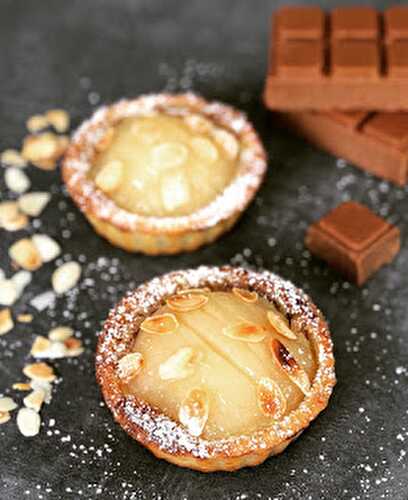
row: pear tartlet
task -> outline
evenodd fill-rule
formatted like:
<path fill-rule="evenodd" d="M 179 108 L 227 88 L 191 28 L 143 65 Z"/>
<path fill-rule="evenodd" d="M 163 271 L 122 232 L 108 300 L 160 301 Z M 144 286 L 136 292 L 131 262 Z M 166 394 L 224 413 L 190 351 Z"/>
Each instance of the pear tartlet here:
<path fill-rule="evenodd" d="M 258 273 L 240 268 L 203 266 L 195 269 L 173 272 L 147 282 L 126 296 L 111 312 L 99 337 L 96 361 L 97 378 L 107 405 L 122 428 L 157 456 L 178 465 L 203 471 L 232 470 L 261 463 L 269 456 L 282 452 L 311 422 L 327 405 L 335 383 L 334 359 L 330 334 L 321 313 L 305 294 L 290 283 L 269 272 Z"/>
<path fill-rule="evenodd" d="M 266 155 L 258 136 L 244 114 L 220 102 L 208 102 L 193 93 L 175 95 L 163 94 L 142 96 L 133 100 L 124 100 L 100 109 L 76 131 L 63 161 L 63 177 L 69 193 L 98 233 L 115 245 L 130 251 L 138 251 L 150 254 L 171 254 L 193 250 L 216 239 L 233 225 L 253 198 L 261 183 L 266 169 Z"/>

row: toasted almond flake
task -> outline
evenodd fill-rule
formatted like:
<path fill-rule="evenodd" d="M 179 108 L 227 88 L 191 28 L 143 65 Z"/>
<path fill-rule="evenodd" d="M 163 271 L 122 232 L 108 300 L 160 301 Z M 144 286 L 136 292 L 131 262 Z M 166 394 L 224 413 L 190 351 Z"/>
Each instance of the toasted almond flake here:
<path fill-rule="evenodd" d="M 19 430 L 23 436 L 28 437 L 32 437 L 38 434 L 40 429 L 41 421 L 40 417 L 36 411 L 30 408 L 21 408 L 17 415 L 17 425 Z"/>
<path fill-rule="evenodd" d="M 187 125 L 193 132 L 200 133 L 204 133 L 209 131 L 212 127 L 211 123 L 209 120 L 198 114 L 187 114 L 183 119 Z"/>
<path fill-rule="evenodd" d="M 14 284 L 17 290 L 18 296 L 20 296 L 25 288 L 31 283 L 32 277 L 32 273 L 29 271 L 24 270 L 20 270 L 11 277 L 11 280 Z"/>
<path fill-rule="evenodd" d="M 169 313 L 165 313 L 160 315 L 152 316 L 144 320 L 140 326 L 140 329 L 148 333 L 157 334 L 162 334 L 173 333 L 177 329 L 179 325 L 177 319 L 173 314 Z"/>
<path fill-rule="evenodd" d="M 32 163 L 36 166 L 45 170 L 53 170 L 56 166 L 56 162 L 64 153 L 69 141 L 67 137 L 63 136 L 59 136 L 51 132 L 45 132 L 40 134 L 27 136 L 24 141 L 23 145 L 22 154 L 24 158 Z"/>
<path fill-rule="evenodd" d="M 253 303 L 257 301 L 258 300 L 258 296 L 257 292 L 239 288 L 234 287 L 232 290 L 233 294 L 245 302 L 249 303 Z"/>
<path fill-rule="evenodd" d="M 293 383 L 297 385 L 306 396 L 309 393 L 310 387 L 310 380 L 306 372 L 301 368 L 296 360 L 283 344 L 277 339 L 271 339 L 270 344 L 270 348 L 274 359 L 277 365 L 284 370 Z"/>
<path fill-rule="evenodd" d="M 182 402 L 179 411 L 179 420 L 187 429 L 190 434 L 197 437 L 201 435 L 207 422 L 209 413 L 209 397 L 207 391 L 195 387 Z"/>
<path fill-rule="evenodd" d="M 18 201 L 18 206 L 21 211 L 26 214 L 32 217 L 36 217 L 40 215 L 49 201 L 51 197 L 50 193 L 44 192 L 32 192 L 21 195 Z"/>
<path fill-rule="evenodd" d="M 45 353 L 49 350 L 51 346 L 51 342 L 48 338 L 41 336 L 37 336 L 34 341 L 33 345 L 32 345 L 30 354 L 35 357 L 37 357 L 37 356 Z"/>
<path fill-rule="evenodd" d="M 28 217 L 24 214 L 22 213 L 18 213 L 16 217 L 14 219 L 4 222 L 3 226 L 2 227 L 6 230 L 10 232 L 17 231 L 24 229 L 28 226 L 29 222 L 29 221 Z"/>
<path fill-rule="evenodd" d="M 167 304 L 173 311 L 180 312 L 187 312 L 195 310 L 200 308 L 204 306 L 208 301 L 208 296 L 197 293 L 186 293 L 174 295 L 170 297 L 166 300 Z"/>
<path fill-rule="evenodd" d="M 31 184 L 30 180 L 27 176 L 20 168 L 14 167 L 9 167 L 5 172 L 4 180 L 7 188 L 14 192 L 18 193 L 22 193 L 26 191 L 30 188 Z"/>
<path fill-rule="evenodd" d="M 77 356 L 83 353 L 84 350 L 82 344 L 81 340 L 75 338 L 69 337 L 71 338 L 66 339 L 63 344 L 65 347 L 67 351 L 66 352 L 66 356 L 71 357 Z"/>
<path fill-rule="evenodd" d="M 273 417 L 277 420 L 283 417 L 286 411 L 287 407 L 286 399 L 277 383 L 270 378 L 264 377 L 259 380 L 257 390 L 258 404 L 261 410 L 265 415 Z"/>
<path fill-rule="evenodd" d="M 0 335 L 3 335 L 9 332 L 14 327 L 14 323 L 12 318 L 10 308 L 5 308 L 7 309 L 0 310 Z"/>
<path fill-rule="evenodd" d="M 18 292 L 16 287 L 12 280 L 2 280 L 0 283 L 0 305 L 8 306 L 13 305 L 18 298 Z"/>
<path fill-rule="evenodd" d="M 95 146 L 95 150 L 100 153 L 104 151 L 109 147 L 112 142 L 113 138 L 115 134 L 115 131 L 113 127 L 110 127 L 106 132 L 105 134 L 99 141 Z"/>
<path fill-rule="evenodd" d="M 32 299 L 31 298 L 30 305 L 31 305 L 40 312 L 46 309 L 51 306 L 55 303 L 56 297 L 53 291 L 49 290 L 48 290 L 36 296 Z"/>
<path fill-rule="evenodd" d="M 21 155 L 20 152 L 14 149 L 8 149 L 4 151 L 3 151 L 0 156 L 0 162 L 5 165 L 12 167 L 21 168 L 23 168 L 27 166 L 27 162 L 25 160 Z"/>
<path fill-rule="evenodd" d="M 62 294 L 66 292 L 75 287 L 79 280 L 82 272 L 81 267 L 76 261 L 71 261 L 63 264 L 55 270 L 52 276 L 52 284 L 54 291 L 58 294 Z"/>
<path fill-rule="evenodd" d="M 32 322 L 33 318 L 33 316 L 34 315 L 26 313 L 28 314 L 20 314 L 17 316 L 17 320 L 22 323 L 28 323 Z"/>
<path fill-rule="evenodd" d="M 182 165 L 187 159 L 188 155 L 188 151 L 185 145 L 178 142 L 166 142 L 157 145 L 153 147 L 151 151 L 151 155 L 152 163 L 153 167 L 159 169 L 166 169 L 176 167 Z"/>
<path fill-rule="evenodd" d="M 159 366 L 159 375 L 162 380 L 178 380 L 183 379 L 188 377 L 193 374 L 194 369 L 192 364 L 192 360 L 195 355 L 195 351 L 190 347 L 183 347 L 178 350 Z"/>
<path fill-rule="evenodd" d="M 36 391 L 39 390 L 44 392 L 45 398 L 44 402 L 48 404 L 51 402 L 52 396 L 52 387 L 51 383 L 43 380 L 32 380 L 31 382 L 31 386 L 32 390 Z"/>
<path fill-rule="evenodd" d="M 71 355 L 65 346 L 62 342 L 52 342 L 46 339 L 49 343 L 48 348 L 44 350 L 38 350 L 33 354 L 36 359 L 58 359 L 67 357 Z"/>
<path fill-rule="evenodd" d="M 38 251 L 40 255 L 43 262 L 49 262 L 53 260 L 61 254 L 61 248 L 59 244 L 53 239 L 47 235 L 43 234 L 37 234 L 32 236 L 32 240 Z"/>
<path fill-rule="evenodd" d="M 31 385 L 30 383 L 26 383 L 18 382 L 19 383 L 15 383 L 12 385 L 12 389 L 20 391 L 27 391 L 31 390 Z"/>
<path fill-rule="evenodd" d="M 13 201 L 6 201 L 0 203 L 0 225 L 3 226 L 4 224 L 17 218 L 19 214 L 19 211 L 17 202 Z"/>
<path fill-rule="evenodd" d="M 0 425 L 5 423 L 9 421 L 11 417 L 9 412 L 0 412 Z"/>
<path fill-rule="evenodd" d="M 56 376 L 52 367 L 43 362 L 39 362 L 37 363 L 29 364 L 24 367 L 23 372 L 26 376 L 33 380 L 37 380 L 42 381 L 51 382 L 55 380 Z"/>
<path fill-rule="evenodd" d="M 266 336 L 266 332 L 263 326 L 252 323 L 245 321 L 223 328 L 222 331 L 224 335 L 235 340 L 245 341 L 251 343 L 257 343 L 262 341 Z"/>
<path fill-rule="evenodd" d="M 142 354 L 137 352 L 135 352 L 126 355 L 119 360 L 117 370 L 118 368 L 118 374 L 120 378 L 127 382 L 129 381 L 139 373 L 143 367 L 144 361 Z"/>
<path fill-rule="evenodd" d="M 14 400 L 10 397 L 3 397 L 1 398 L 0 399 L 0 412 L 8 412 L 12 411 L 17 408 L 17 405 Z"/>
<path fill-rule="evenodd" d="M 198 136 L 191 139 L 190 143 L 193 150 L 198 157 L 204 161 L 209 163 L 213 163 L 217 160 L 219 156 L 217 148 L 210 140 L 204 137 Z"/>
<path fill-rule="evenodd" d="M 30 117 L 26 122 L 26 126 L 29 131 L 29 132 L 34 133 L 38 132 L 46 128 L 49 124 L 47 118 L 43 115 L 38 114 Z"/>
<path fill-rule="evenodd" d="M 297 338 L 296 334 L 289 328 L 287 322 L 282 316 L 276 309 L 272 309 L 267 312 L 267 317 L 270 324 L 277 333 L 289 339 L 294 340 Z"/>
<path fill-rule="evenodd" d="M 36 247 L 31 239 L 27 238 L 23 238 L 12 245 L 9 249 L 9 255 L 11 259 L 24 269 L 31 271 L 38 269 L 42 264 L 41 256 Z"/>
<path fill-rule="evenodd" d="M 66 132 L 69 128 L 70 124 L 70 116 L 65 110 L 61 109 L 53 109 L 48 111 L 47 111 L 45 115 L 47 120 L 54 128 L 57 132 L 62 133 Z"/>
<path fill-rule="evenodd" d="M 48 334 L 48 338 L 52 341 L 61 342 L 63 342 L 68 339 L 74 334 L 74 330 L 70 327 L 66 326 L 59 326 L 50 330 Z"/>
<path fill-rule="evenodd" d="M 43 404 L 45 400 L 45 393 L 44 391 L 40 389 L 41 390 L 35 390 L 23 399 L 23 402 L 26 407 L 34 410 L 38 413 L 40 411 Z"/>
<path fill-rule="evenodd" d="M 95 178 L 95 185 L 103 191 L 108 193 L 113 191 L 119 187 L 122 179 L 123 171 L 123 163 L 118 160 L 113 160 L 103 165 L 97 174 Z"/>
<path fill-rule="evenodd" d="M 215 140 L 224 150 L 228 156 L 231 160 L 235 160 L 238 154 L 239 150 L 239 145 L 238 141 L 233 134 L 223 129 L 218 128 L 213 131 L 213 136 Z"/>

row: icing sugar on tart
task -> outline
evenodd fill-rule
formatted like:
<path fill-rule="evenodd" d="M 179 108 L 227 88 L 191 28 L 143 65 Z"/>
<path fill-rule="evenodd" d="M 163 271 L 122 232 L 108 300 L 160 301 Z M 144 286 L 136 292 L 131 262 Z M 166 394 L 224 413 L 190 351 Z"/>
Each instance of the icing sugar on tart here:
<path fill-rule="evenodd" d="M 194 249 L 215 239 L 232 225 L 253 198 L 262 180 L 266 167 L 265 152 L 253 128 L 242 113 L 218 102 L 210 103 L 192 94 L 171 95 L 162 94 L 145 96 L 129 101 L 121 101 L 109 107 L 102 108 L 76 132 L 64 160 L 63 175 L 69 192 L 98 232 L 115 244 L 131 251 L 140 251 L 152 254 L 177 252 Z"/>
<path fill-rule="evenodd" d="M 282 451 L 317 415 L 326 406 L 335 381 L 332 347 L 327 327 L 319 311 L 301 291 L 271 273 L 257 273 L 237 268 L 201 268 L 193 270 L 174 272 L 146 283 L 127 296 L 110 314 L 99 340 L 97 360 L 97 376 L 105 398 L 117 421 L 134 437 L 157 455 L 177 464 L 202 470 L 231 470 L 262 462 L 270 455 Z"/>

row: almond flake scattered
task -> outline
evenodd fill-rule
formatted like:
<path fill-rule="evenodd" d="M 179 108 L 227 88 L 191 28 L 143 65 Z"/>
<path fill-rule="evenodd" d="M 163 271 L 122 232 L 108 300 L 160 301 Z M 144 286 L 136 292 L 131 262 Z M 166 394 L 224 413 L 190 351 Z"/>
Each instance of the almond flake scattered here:
<path fill-rule="evenodd" d="M 28 217 L 24 214 L 19 211 L 17 202 L 13 201 L 8 201 L 0 203 L 0 227 L 2 227 L 8 231 L 15 231 L 20 230 L 24 228 L 28 225 Z"/>
<path fill-rule="evenodd" d="M 30 408 L 21 408 L 17 415 L 17 425 L 19 430 L 23 436 L 28 437 L 32 437 L 38 434 L 40 429 L 41 421 L 40 417 L 37 412 Z"/>
<path fill-rule="evenodd" d="M 15 285 L 12 280 L 2 280 L 0 283 L 0 305 L 8 306 L 13 305 L 18 298 L 18 291 Z"/>
<path fill-rule="evenodd" d="M 22 151 L 22 156 L 36 166 L 45 170 L 52 170 L 56 168 L 56 162 L 63 154 L 68 144 L 68 139 L 64 136 L 59 136 L 51 132 L 46 132 L 36 135 L 30 135 L 25 138 Z"/>
<path fill-rule="evenodd" d="M 36 357 L 40 355 L 49 350 L 51 346 L 51 342 L 48 338 L 41 336 L 37 336 L 35 339 L 33 344 L 31 348 L 30 354 L 35 357 Z"/>
<path fill-rule="evenodd" d="M 11 314 L 9 307 L 0 311 L 0 335 L 3 335 L 9 332 L 14 327 L 14 323 Z"/>
<path fill-rule="evenodd" d="M 52 125 L 57 132 L 62 133 L 66 132 L 69 128 L 70 124 L 70 117 L 68 113 L 64 110 L 60 109 L 53 109 L 48 111 L 47 111 L 45 115 L 47 120 L 50 125 Z"/>
<path fill-rule="evenodd" d="M 71 327 L 63 326 L 59 326 L 50 330 L 48 334 L 48 338 L 52 341 L 59 342 L 63 342 L 71 337 L 74 333 L 73 329 Z"/>
<path fill-rule="evenodd" d="M 32 236 L 32 240 L 38 251 L 40 255 L 43 262 L 45 263 L 49 262 L 53 260 L 61 254 L 61 248 L 59 244 L 53 239 L 47 235 L 43 234 L 37 234 Z"/>
<path fill-rule="evenodd" d="M 84 350 L 82 346 L 82 342 L 78 339 L 70 337 L 66 340 L 65 340 L 63 344 L 67 350 L 66 352 L 66 356 L 69 357 L 74 357 L 78 356 L 83 353 Z"/>
<path fill-rule="evenodd" d="M 9 167 L 5 172 L 4 180 L 7 187 L 10 190 L 17 193 L 23 193 L 29 189 L 31 185 L 30 181 L 26 174 L 20 169 L 16 167 Z"/>
<path fill-rule="evenodd" d="M 42 261 L 41 256 L 39 252 L 31 239 L 27 238 L 23 238 L 12 245 L 9 249 L 9 255 L 11 259 L 24 269 L 31 271 L 38 269 L 42 265 Z"/>
<path fill-rule="evenodd" d="M 31 388 L 35 391 L 42 391 L 44 394 L 44 402 L 48 404 L 51 402 L 52 396 L 52 386 L 50 382 L 42 380 L 32 380 L 31 383 Z"/>
<path fill-rule="evenodd" d="M 29 131 L 33 133 L 38 132 L 46 128 L 49 124 L 47 119 L 46 116 L 37 114 L 30 117 L 26 122 L 26 126 Z"/>
<path fill-rule="evenodd" d="M 31 390 L 31 384 L 29 383 L 17 382 L 12 385 L 12 389 L 20 391 L 27 391 Z"/>
<path fill-rule="evenodd" d="M 73 288 L 78 282 L 80 278 L 81 274 L 81 267 L 76 261 L 71 261 L 63 264 L 55 270 L 52 276 L 52 284 L 54 291 L 58 294 L 62 294 Z"/>
<path fill-rule="evenodd" d="M 8 412 L 12 411 L 17 408 L 18 405 L 15 402 L 11 397 L 4 397 L 0 398 L 0 413 L 4 412 Z"/>
<path fill-rule="evenodd" d="M 18 294 L 18 296 L 20 296 L 24 289 L 31 283 L 32 277 L 32 273 L 28 271 L 24 270 L 21 270 L 16 273 L 11 277 L 11 281 L 13 282 L 16 287 Z"/>
<path fill-rule="evenodd" d="M 44 192 L 32 192 L 21 195 L 18 201 L 18 206 L 23 213 L 28 215 L 32 217 L 36 217 L 40 215 L 43 210 L 48 203 L 51 197 L 50 193 Z"/>
<path fill-rule="evenodd" d="M 55 380 L 56 376 L 52 367 L 43 362 L 38 362 L 40 363 L 35 363 L 24 366 L 23 372 L 27 377 L 33 380 L 38 380 L 42 381 L 51 382 Z"/>
<path fill-rule="evenodd" d="M 28 323 L 32 322 L 33 318 L 33 316 L 34 315 L 26 313 L 28 314 L 20 314 L 17 316 L 17 320 L 22 323 Z"/>
<path fill-rule="evenodd" d="M 10 416 L 9 412 L 0 412 L 0 425 L 5 423 L 9 421 L 10 420 Z"/>
<path fill-rule="evenodd" d="M 7 149 L 1 153 L 0 160 L 2 164 L 12 167 L 21 168 L 23 168 L 27 166 L 27 162 L 25 160 L 21 155 L 20 152 L 14 149 Z"/>
<path fill-rule="evenodd" d="M 34 410 L 38 413 L 40 411 L 45 399 L 45 394 L 43 390 L 34 390 L 34 391 L 24 398 L 23 401 L 24 405 L 28 408 L 30 408 Z"/>
<path fill-rule="evenodd" d="M 54 292 L 50 290 L 49 290 L 40 294 L 35 297 L 30 301 L 30 305 L 31 305 L 40 312 L 46 309 L 52 305 L 54 304 L 56 298 Z"/>

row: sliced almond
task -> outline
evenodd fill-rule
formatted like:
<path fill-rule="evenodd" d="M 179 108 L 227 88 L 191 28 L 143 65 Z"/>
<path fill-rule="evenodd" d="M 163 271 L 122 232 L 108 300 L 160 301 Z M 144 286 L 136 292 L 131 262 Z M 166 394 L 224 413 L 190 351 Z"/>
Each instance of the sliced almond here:
<path fill-rule="evenodd" d="M 183 165 L 188 157 L 188 151 L 185 145 L 178 142 L 166 142 L 154 146 L 151 152 L 152 166 L 158 169 L 165 169 L 172 168 Z"/>
<path fill-rule="evenodd" d="M 19 391 L 27 391 L 31 390 L 31 385 L 32 384 L 28 383 L 17 382 L 12 385 L 12 389 Z"/>
<path fill-rule="evenodd" d="M 11 417 L 9 412 L 0 412 L 0 425 L 5 423 L 9 421 Z"/>
<path fill-rule="evenodd" d="M 190 434 L 194 436 L 200 436 L 202 433 L 207 422 L 209 414 L 209 397 L 207 392 L 204 389 L 194 388 L 182 402 L 179 411 L 179 420 L 187 429 Z"/>
<path fill-rule="evenodd" d="M 166 301 L 167 305 L 173 310 L 177 312 L 187 312 L 195 310 L 200 308 L 204 306 L 208 301 L 208 296 L 197 293 L 184 293 L 171 296 Z"/>
<path fill-rule="evenodd" d="M 33 318 L 33 315 L 31 314 L 25 313 L 27 314 L 21 314 L 17 315 L 17 320 L 21 323 L 28 323 L 32 322 Z"/>
<path fill-rule="evenodd" d="M 8 231 L 15 231 L 20 230 L 24 228 L 28 225 L 28 217 L 24 214 L 19 211 L 17 202 L 11 201 L 8 201 L 0 203 L 0 227 L 2 227 Z"/>
<path fill-rule="evenodd" d="M 197 114 L 187 114 L 183 119 L 189 128 L 194 132 L 199 133 L 203 133 L 207 132 L 211 129 L 212 125 L 210 121 L 201 115 Z"/>
<path fill-rule="evenodd" d="M 306 396 L 308 394 L 311 386 L 310 380 L 307 374 L 299 365 L 295 359 L 283 344 L 278 339 L 271 339 L 270 346 L 271 351 L 276 364 L 282 368 L 294 384 L 295 383 Z"/>
<path fill-rule="evenodd" d="M 47 235 L 43 234 L 37 234 L 32 236 L 32 240 L 38 251 L 40 255 L 43 262 L 45 263 L 49 262 L 53 260 L 61 254 L 61 248 L 59 244 L 53 239 Z"/>
<path fill-rule="evenodd" d="M 18 298 L 18 291 L 15 285 L 12 280 L 2 280 L 0 283 L 0 305 L 9 306 L 14 304 Z"/>
<path fill-rule="evenodd" d="M 71 337 L 74 333 L 73 329 L 69 327 L 65 326 L 59 326 L 54 328 L 49 331 L 48 336 L 51 341 L 56 341 L 63 342 Z"/>
<path fill-rule="evenodd" d="M 70 124 L 70 117 L 68 113 L 64 110 L 60 109 L 54 109 L 47 111 L 45 115 L 47 120 L 54 128 L 57 132 L 62 133 L 66 132 L 69 128 Z"/>
<path fill-rule="evenodd" d="M 127 382 L 129 381 L 139 373 L 143 367 L 144 361 L 142 354 L 137 352 L 135 352 L 126 355 L 119 360 L 118 365 L 118 374 L 120 378 Z"/>
<path fill-rule="evenodd" d="M 19 430 L 23 436 L 28 437 L 32 437 L 38 434 L 40 429 L 41 421 L 40 417 L 36 411 L 30 408 L 21 408 L 17 415 L 17 425 Z"/>
<path fill-rule="evenodd" d="M 55 270 L 52 276 L 52 285 L 54 290 L 57 294 L 61 294 L 65 293 L 74 287 L 78 282 L 80 278 L 82 272 L 81 267 L 76 261 L 71 261 L 63 264 Z"/>
<path fill-rule="evenodd" d="M 36 166 L 45 170 L 53 170 L 56 166 L 56 162 L 65 151 L 68 144 L 68 139 L 64 136 L 59 136 L 51 132 L 45 132 L 40 134 L 27 136 L 23 142 L 22 156 Z"/>
<path fill-rule="evenodd" d="M 14 231 L 19 231 L 26 228 L 27 227 L 29 223 L 29 219 L 26 215 L 22 213 L 18 213 L 16 217 L 12 220 L 10 220 L 4 223 L 3 226 L 4 229 L 11 232 Z"/>
<path fill-rule="evenodd" d="M 169 313 L 165 313 L 160 315 L 152 316 L 144 320 L 140 326 L 140 329 L 148 333 L 157 334 L 162 334 L 173 333 L 177 329 L 179 325 L 177 319 L 173 314 Z"/>
<path fill-rule="evenodd" d="M 24 270 L 20 270 L 11 277 L 11 280 L 14 284 L 17 290 L 18 294 L 18 296 L 20 296 L 26 287 L 32 280 L 32 273 L 29 271 Z"/>
<path fill-rule="evenodd" d="M 218 150 L 216 146 L 208 139 L 206 137 L 198 136 L 191 139 L 190 144 L 195 154 L 202 160 L 209 163 L 215 163 L 219 157 Z"/>
<path fill-rule="evenodd" d="M 227 155 L 231 160 L 236 160 L 239 150 L 239 143 L 233 134 L 223 129 L 218 128 L 213 131 L 213 136 L 216 142 L 223 148 Z"/>
<path fill-rule="evenodd" d="M 269 322 L 275 331 L 279 334 L 289 339 L 294 340 L 297 338 L 296 334 L 290 329 L 287 323 L 287 320 L 283 318 L 281 314 L 275 309 L 267 311 L 267 317 Z"/>
<path fill-rule="evenodd" d="M 48 338 L 41 336 L 37 336 L 31 348 L 31 350 L 30 354 L 35 357 L 37 357 L 43 355 L 49 350 L 51 346 L 51 342 Z"/>
<path fill-rule="evenodd" d="M 233 294 L 245 302 L 249 303 L 253 303 L 257 301 L 258 300 L 258 296 L 257 292 L 239 288 L 234 287 L 232 290 Z"/>
<path fill-rule="evenodd" d="M 43 115 L 38 114 L 30 117 L 26 122 L 26 126 L 28 130 L 32 133 L 35 133 L 40 131 L 46 128 L 49 124 L 47 118 Z"/>
<path fill-rule="evenodd" d="M 98 142 L 95 146 L 95 150 L 99 153 L 104 151 L 109 147 L 112 142 L 115 132 L 114 128 L 112 127 L 108 129 L 104 135 Z"/>
<path fill-rule="evenodd" d="M 98 173 L 95 178 L 95 185 L 103 191 L 108 193 L 113 191 L 119 187 L 121 183 L 123 172 L 123 163 L 118 160 L 113 160 L 103 166 Z"/>
<path fill-rule="evenodd" d="M 34 410 L 38 413 L 40 411 L 43 404 L 45 400 L 45 394 L 43 390 L 34 390 L 34 391 L 24 398 L 23 401 L 24 405 L 28 408 L 30 408 Z"/>
<path fill-rule="evenodd" d="M 23 372 L 27 377 L 33 380 L 37 380 L 41 381 L 52 382 L 57 378 L 52 367 L 47 364 L 43 362 L 39 362 L 37 363 L 29 364 L 24 367 Z"/>
<path fill-rule="evenodd" d="M 164 362 L 159 366 L 159 375 L 162 380 L 178 380 L 186 378 L 192 375 L 194 369 L 191 362 L 195 355 L 195 351 L 190 347 L 183 347 L 177 351 Z"/>
<path fill-rule="evenodd" d="M 10 309 L 8 308 L 7 308 L 0 311 L 0 336 L 5 334 L 9 332 L 14 327 L 14 323 L 12 318 Z"/>
<path fill-rule="evenodd" d="M 26 167 L 27 163 L 25 159 L 21 156 L 20 152 L 14 149 L 7 149 L 1 153 L 0 158 L 1 163 L 11 167 L 22 168 Z"/>
<path fill-rule="evenodd" d="M 42 261 L 41 256 L 31 239 L 27 238 L 23 238 L 12 245 L 9 249 L 9 255 L 11 259 L 24 269 L 31 271 L 38 269 L 42 265 Z"/>
<path fill-rule="evenodd" d="M 31 387 L 33 391 L 37 391 L 39 390 L 43 392 L 44 393 L 45 403 L 49 404 L 51 402 L 52 396 L 52 387 L 51 383 L 43 380 L 37 380 L 39 379 L 35 380 L 31 380 Z"/>
<path fill-rule="evenodd" d="M 3 397 L 1 398 L 0 399 L 0 412 L 8 412 L 12 411 L 17 408 L 17 405 L 14 400 L 10 397 Z"/>
<path fill-rule="evenodd" d="M 20 168 L 14 167 L 9 167 L 5 172 L 4 180 L 6 185 L 8 189 L 16 193 L 23 193 L 29 189 L 31 185 L 31 183 L 28 177 Z"/>
<path fill-rule="evenodd" d="M 66 356 L 69 357 L 74 357 L 79 355 L 83 353 L 84 350 L 82 344 L 81 340 L 71 337 L 67 339 L 66 339 L 63 344 L 65 347 L 67 351 L 66 352 Z"/>
<path fill-rule="evenodd" d="M 266 332 L 263 326 L 248 322 L 244 321 L 231 326 L 225 327 L 222 330 L 223 334 L 230 338 L 251 343 L 257 343 L 262 341 L 266 336 Z"/>
<path fill-rule="evenodd" d="M 258 404 L 261 410 L 265 415 L 273 417 L 277 420 L 283 417 L 286 411 L 287 407 L 286 399 L 277 383 L 270 378 L 264 377 L 259 380 L 257 390 Z"/>
<path fill-rule="evenodd" d="M 44 192 L 32 192 L 21 195 L 18 201 L 18 206 L 21 211 L 26 214 L 32 217 L 36 217 L 40 215 L 49 201 L 51 197 L 50 193 Z"/>

